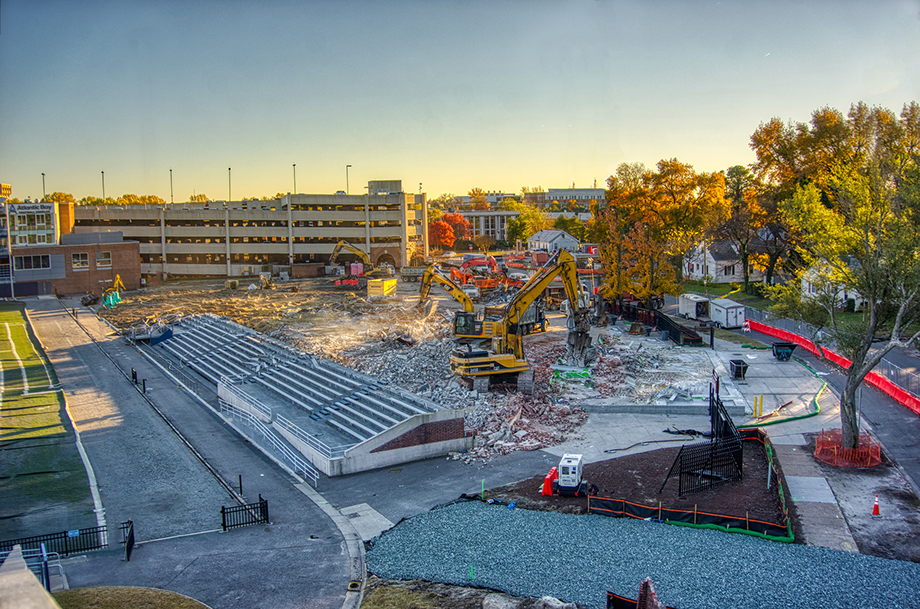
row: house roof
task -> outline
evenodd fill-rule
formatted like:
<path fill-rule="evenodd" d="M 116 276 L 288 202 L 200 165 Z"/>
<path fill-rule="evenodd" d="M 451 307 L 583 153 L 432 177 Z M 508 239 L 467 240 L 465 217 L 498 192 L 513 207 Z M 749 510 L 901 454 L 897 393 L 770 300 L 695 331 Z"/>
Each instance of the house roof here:
<path fill-rule="evenodd" d="M 556 229 L 545 229 L 537 232 L 527 239 L 528 242 L 534 241 L 551 243 L 560 239 L 567 239 L 573 241 L 578 242 L 577 238 L 562 230 Z"/>
<path fill-rule="evenodd" d="M 709 245 L 708 250 L 713 259 L 717 261 L 735 261 L 739 259 L 739 253 L 737 245 L 733 242 L 727 241 L 717 241 Z"/>

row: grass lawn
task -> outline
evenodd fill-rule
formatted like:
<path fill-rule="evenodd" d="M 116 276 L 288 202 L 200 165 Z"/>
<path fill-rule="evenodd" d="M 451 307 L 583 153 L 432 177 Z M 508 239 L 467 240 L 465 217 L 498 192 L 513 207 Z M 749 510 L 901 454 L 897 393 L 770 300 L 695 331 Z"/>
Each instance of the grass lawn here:
<path fill-rule="evenodd" d="M 0 361 L 2 384 L 2 403 L 0 407 L 0 539 L 4 540 L 96 525 L 87 476 L 75 444 L 75 434 L 65 410 L 63 394 L 56 390 L 58 381 L 39 343 L 32 334 L 20 303 L 2 302 L 0 306 Z"/>

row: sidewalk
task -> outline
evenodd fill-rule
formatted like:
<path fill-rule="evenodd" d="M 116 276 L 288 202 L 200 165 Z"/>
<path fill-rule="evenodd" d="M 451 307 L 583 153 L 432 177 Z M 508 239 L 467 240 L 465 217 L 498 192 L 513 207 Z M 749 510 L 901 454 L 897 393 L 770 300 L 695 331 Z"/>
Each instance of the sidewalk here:
<path fill-rule="evenodd" d="M 326 511 L 311 500 L 312 490 L 296 488 L 296 481 L 229 429 L 223 421 L 111 331 L 107 325 L 75 302 L 39 299 L 26 301 L 28 313 L 61 381 L 74 421 L 95 470 L 109 527 L 129 518 L 135 523 L 139 544 L 127 563 L 115 533 L 110 535 L 111 548 L 63 560 L 69 588 L 106 585 L 146 586 L 170 590 L 195 598 L 213 608 L 254 607 L 314 607 L 338 609 L 346 602 L 348 581 L 363 578 L 363 563 L 356 564 L 343 549 L 342 532 Z M 261 495 L 268 500 L 271 524 L 220 532 L 220 507 L 234 505 L 240 478 L 243 484 L 242 497 L 249 504 Z M 203 460 L 182 443 L 154 407 L 175 426 Z M 129 380 L 132 367 L 146 383 L 146 394 Z M 205 464 L 218 473 L 225 483 L 219 485 Z M 355 535 L 344 540 L 352 548 Z M 95 345 L 80 326 L 94 336 Z"/>

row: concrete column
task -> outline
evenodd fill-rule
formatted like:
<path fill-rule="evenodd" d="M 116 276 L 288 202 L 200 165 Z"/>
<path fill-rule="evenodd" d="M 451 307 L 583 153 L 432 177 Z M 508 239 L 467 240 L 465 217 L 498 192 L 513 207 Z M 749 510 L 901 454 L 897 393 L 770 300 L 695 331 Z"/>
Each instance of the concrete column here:
<path fill-rule="evenodd" d="M 423 256 L 425 261 L 427 262 L 430 254 L 429 250 L 428 215 L 428 210 L 427 197 L 423 192 L 420 196 L 422 197 L 422 226 Z"/>
<path fill-rule="evenodd" d="M 364 198 L 365 224 L 365 249 L 370 256 L 371 251 L 371 227 L 369 207 L 369 194 L 365 193 Z"/>
<path fill-rule="evenodd" d="M 226 274 L 229 278 L 231 274 L 230 243 L 229 208 L 225 204 L 224 210 L 225 232 L 225 247 L 226 269 Z"/>
<path fill-rule="evenodd" d="M 166 208 L 164 206 L 159 208 L 160 229 L 161 233 L 160 237 L 161 245 L 161 252 L 162 264 L 161 268 L 162 278 L 165 281 L 167 277 L 167 259 L 166 244 L 165 229 L 166 225 L 165 214 Z"/>
<path fill-rule="evenodd" d="M 287 201 L 287 212 L 288 236 L 289 264 L 293 265 L 294 261 L 293 226 L 293 213 L 292 215 L 293 198 L 294 194 L 290 194 L 285 197 Z"/>
<path fill-rule="evenodd" d="M 400 195 L 401 215 L 401 233 L 402 231 L 400 246 L 400 266 L 408 266 L 408 224 L 409 220 L 408 213 L 408 197 L 412 195 L 414 201 L 414 195 L 402 194 Z"/>

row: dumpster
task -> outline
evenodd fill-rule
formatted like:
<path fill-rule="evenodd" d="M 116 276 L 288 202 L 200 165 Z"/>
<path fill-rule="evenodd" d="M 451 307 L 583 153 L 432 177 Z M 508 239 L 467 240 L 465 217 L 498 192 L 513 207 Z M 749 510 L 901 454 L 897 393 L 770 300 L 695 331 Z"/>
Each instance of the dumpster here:
<path fill-rule="evenodd" d="M 780 361 L 788 361 L 797 345 L 796 343 L 788 342 L 774 342 L 772 345 L 773 355 Z"/>
<path fill-rule="evenodd" d="M 731 374 L 733 379 L 742 380 L 744 379 L 747 370 L 750 366 L 743 360 L 734 359 L 729 361 Z"/>

